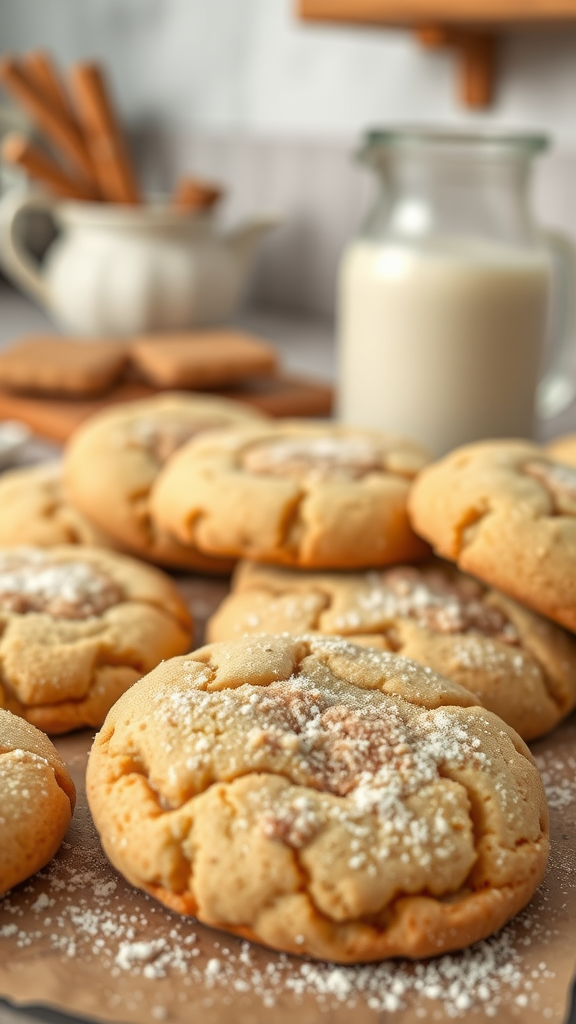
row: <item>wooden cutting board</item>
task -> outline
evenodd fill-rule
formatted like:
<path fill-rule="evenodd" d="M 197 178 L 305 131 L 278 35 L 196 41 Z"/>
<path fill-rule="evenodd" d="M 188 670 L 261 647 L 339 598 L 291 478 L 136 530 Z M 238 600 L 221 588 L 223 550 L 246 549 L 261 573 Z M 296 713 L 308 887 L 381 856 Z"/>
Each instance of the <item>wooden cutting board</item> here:
<path fill-rule="evenodd" d="M 86 400 L 55 398 L 45 398 L 19 395 L 0 390 L 0 419 L 10 419 L 22 421 L 37 435 L 52 441 L 65 442 L 80 423 L 97 411 L 110 405 L 143 398 L 159 393 L 159 389 L 140 382 L 129 381 L 120 383 L 111 391 L 99 397 Z M 333 405 L 333 390 L 329 385 L 302 378 L 282 374 L 274 377 L 261 377 L 243 380 L 242 385 L 231 389 L 209 392 L 250 404 L 275 417 L 296 416 L 330 416 Z"/>

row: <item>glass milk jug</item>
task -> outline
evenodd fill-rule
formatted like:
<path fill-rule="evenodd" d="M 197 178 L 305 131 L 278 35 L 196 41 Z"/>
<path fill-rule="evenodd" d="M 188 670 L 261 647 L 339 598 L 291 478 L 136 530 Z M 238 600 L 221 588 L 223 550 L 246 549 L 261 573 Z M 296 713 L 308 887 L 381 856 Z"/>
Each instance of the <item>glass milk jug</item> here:
<path fill-rule="evenodd" d="M 573 263 L 570 245 L 560 237 L 547 235 L 533 223 L 527 189 L 532 158 L 547 145 L 543 136 L 496 137 L 427 132 L 392 131 L 369 133 L 360 155 L 380 179 L 379 193 L 361 234 L 348 245 L 341 261 L 338 286 L 339 416 L 348 422 L 402 433 L 423 443 L 437 456 L 457 445 L 486 437 L 533 436 L 537 396 L 541 415 L 555 415 L 572 400 L 574 388 L 564 368 L 570 331 L 564 330 L 564 343 L 547 344 L 552 266 L 556 261 L 565 272 Z M 547 352 L 549 368 L 539 384 Z"/>

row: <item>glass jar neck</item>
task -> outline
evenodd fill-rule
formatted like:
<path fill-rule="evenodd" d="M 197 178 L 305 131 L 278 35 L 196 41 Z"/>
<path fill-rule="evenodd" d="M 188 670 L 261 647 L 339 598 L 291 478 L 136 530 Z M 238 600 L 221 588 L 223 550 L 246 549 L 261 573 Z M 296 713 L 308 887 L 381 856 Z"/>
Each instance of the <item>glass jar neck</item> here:
<path fill-rule="evenodd" d="M 376 173 L 381 185 L 373 208 L 364 226 L 363 236 L 378 238 L 393 236 L 406 242 L 419 243 L 428 238 L 465 237 L 503 243 L 529 245 L 538 242 L 539 235 L 531 213 L 529 190 L 532 160 L 539 138 L 529 139 L 492 140 L 481 137 L 461 137 L 431 136 L 411 139 L 390 137 L 369 139 L 359 157 Z"/>

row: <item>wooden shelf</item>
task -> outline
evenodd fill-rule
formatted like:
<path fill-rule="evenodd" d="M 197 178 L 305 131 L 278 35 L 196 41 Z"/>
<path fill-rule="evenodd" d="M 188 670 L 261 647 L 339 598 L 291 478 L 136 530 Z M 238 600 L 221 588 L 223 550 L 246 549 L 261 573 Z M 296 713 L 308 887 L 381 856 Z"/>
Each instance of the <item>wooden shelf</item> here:
<path fill-rule="evenodd" d="M 483 28 L 522 24 L 536 24 L 576 21 L 576 0 L 299 0 L 300 15 L 305 19 L 363 24 L 398 26 L 415 26 L 425 24 L 476 26 Z"/>
<path fill-rule="evenodd" d="M 478 109 L 488 106 L 492 99 L 495 78 L 497 33 L 507 27 L 522 25 L 532 27 L 576 22 L 576 0 L 298 0 L 300 17 L 313 21 L 349 23 L 414 29 L 421 44 L 429 49 L 450 48 L 456 52 L 459 68 L 459 93 L 461 101 L 468 107 Z"/>

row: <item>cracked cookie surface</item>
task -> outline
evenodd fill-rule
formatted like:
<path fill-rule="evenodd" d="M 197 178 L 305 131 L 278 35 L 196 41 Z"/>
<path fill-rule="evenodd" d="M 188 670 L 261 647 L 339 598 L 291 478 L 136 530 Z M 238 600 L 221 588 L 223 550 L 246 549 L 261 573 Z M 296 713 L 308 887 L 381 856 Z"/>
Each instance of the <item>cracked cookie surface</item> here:
<path fill-rule="evenodd" d="M 425 469 L 412 488 L 409 498 L 409 513 L 414 529 L 431 543 L 438 554 L 457 563 L 459 567 L 571 630 L 576 632 L 576 470 L 552 460 L 544 449 L 530 442 L 516 441 L 491 441 L 461 447 Z"/>
<path fill-rule="evenodd" d="M 40 869 L 54 856 L 63 839 L 71 819 L 75 802 L 75 788 L 64 763 L 47 737 L 32 725 L 8 711 L 0 709 L 0 893 L 5 892 Z"/>
<path fill-rule="evenodd" d="M 180 450 L 159 475 L 152 497 L 153 513 L 158 522 L 184 542 L 213 555 L 244 556 L 261 561 L 312 568 L 358 568 L 423 558 L 428 549 L 409 526 L 405 504 L 411 480 L 427 461 L 426 453 L 412 442 L 376 432 L 304 421 L 283 422 L 243 427 L 193 441 Z"/>
<path fill-rule="evenodd" d="M 528 748 L 513 730 L 480 706 L 468 691 L 403 657 L 319 635 L 298 637 L 267 636 L 211 645 L 161 665 L 117 702 L 96 739 L 89 761 L 87 784 L 90 806 L 107 855 L 128 880 L 179 912 L 278 949 L 341 962 L 361 962 L 395 956 L 425 957 L 470 944 L 498 929 L 529 900 L 544 875 L 548 846 L 548 817 L 542 783 Z"/>
<path fill-rule="evenodd" d="M 162 466 L 183 443 L 201 433 L 235 424 L 263 420 L 263 415 L 239 403 L 210 396 L 170 393 L 149 399 L 118 405 L 98 413 L 78 429 L 66 448 L 64 466 L 67 487 L 75 505 L 96 524 L 130 552 L 162 565 L 208 572 L 230 572 L 231 562 L 205 556 L 192 545 L 181 544 L 155 520 L 150 507 L 150 495 Z"/>
<path fill-rule="evenodd" d="M 0 547 L 27 544 L 49 547 L 64 544 L 84 544 L 107 548 L 117 547 L 114 541 L 71 504 L 65 491 L 60 464 L 52 463 L 17 469 L 3 473 L 0 477 Z"/>
<path fill-rule="evenodd" d="M 434 560 L 415 566 L 402 566 L 360 573 L 303 572 L 247 562 L 240 563 L 235 570 L 231 592 L 208 622 L 207 639 L 212 643 L 260 633 L 300 634 L 315 631 L 349 637 L 356 643 L 393 651 L 429 667 L 473 692 L 485 708 L 497 714 L 528 741 L 549 731 L 576 706 L 576 640 L 569 633 L 492 589 L 487 588 L 443 561 Z"/>
<path fill-rule="evenodd" d="M 0 705 L 53 735 L 86 726 L 99 726 L 115 700 L 143 674 L 163 660 L 188 650 L 192 628 L 188 610 L 171 580 L 160 571 L 115 553 L 82 546 L 60 546 L 49 549 L 27 547 L 0 549 Z"/>

